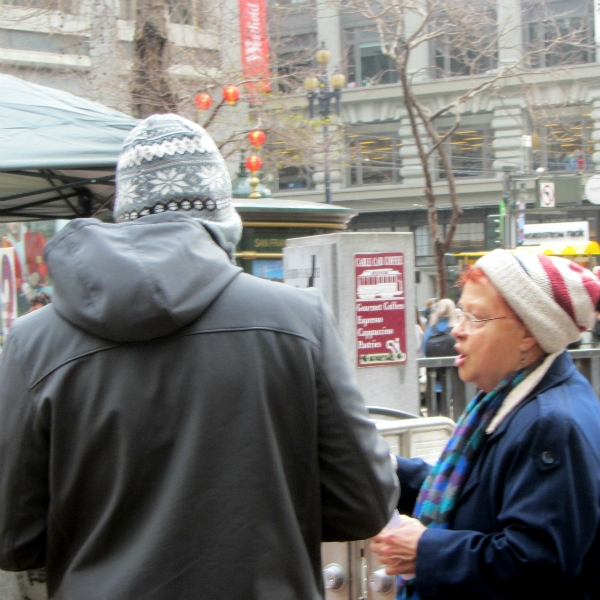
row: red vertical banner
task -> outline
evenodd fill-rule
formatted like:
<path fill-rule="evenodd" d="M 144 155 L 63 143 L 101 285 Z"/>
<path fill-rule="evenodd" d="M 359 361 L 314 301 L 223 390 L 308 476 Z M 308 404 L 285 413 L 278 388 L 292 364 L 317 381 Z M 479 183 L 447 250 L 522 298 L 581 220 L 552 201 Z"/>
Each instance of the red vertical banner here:
<path fill-rule="evenodd" d="M 358 253 L 354 256 L 357 359 L 358 367 L 362 367 L 401 364 L 407 362 L 406 347 L 406 318 L 404 268 L 404 253 Z"/>
<path fill-rule="evenodd" d="M 262 93 L 271 91 L 270 56 L 267 29 L 267 9 L 266 0 L 239 0 L 242 67 L 244 77 L 254 81 L 246 84 L 251 102 L 256 102 L 256 93 Z"/>

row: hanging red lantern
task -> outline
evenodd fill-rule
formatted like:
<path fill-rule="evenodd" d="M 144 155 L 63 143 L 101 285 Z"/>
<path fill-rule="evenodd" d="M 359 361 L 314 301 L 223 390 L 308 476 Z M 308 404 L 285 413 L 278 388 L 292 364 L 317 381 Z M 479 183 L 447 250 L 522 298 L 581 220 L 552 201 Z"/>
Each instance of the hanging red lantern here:
<path fill-rule="evenodd" d="M 261 147 L 265 143 L 266 137 L 265 133 L 260 130 L 256 129 L 251 131 L 248 135 L 248 140 L 250 141 L 251 145 L 257 148 Z"/>
<path fill-rule="evenodd" d="M 240 96 L 240 90 L 236 86 L 230 85 L 223 88 L 223 98 L 230 104 L 235 104 L 238 100 Z"/>
<path fill-rule="evenodd" d="M 212 100 L 210 96 L 206 93 L 202 93 L 195 96 L 194 101 L 195 104 L 199 110 L 205 110 L 209 109 L 212 104 Z"/>
<path fill-rule="evenodd" d="M 245 166 L 249 171 L 254 172 L 260 170 L 263 164 L 262 158 L 260 156 L 252 155 L 247 158 L 245 162 Z"/>

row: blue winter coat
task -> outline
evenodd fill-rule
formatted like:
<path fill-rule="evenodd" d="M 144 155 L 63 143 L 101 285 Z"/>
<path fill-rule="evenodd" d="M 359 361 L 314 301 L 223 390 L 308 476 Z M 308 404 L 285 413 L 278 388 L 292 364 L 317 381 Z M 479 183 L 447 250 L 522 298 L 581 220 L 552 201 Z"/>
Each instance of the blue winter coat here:
<path fill-rule="evenodd" d="M 488 438 L 460 495 L 449 529 L 427 529 L 419 541 L 416 561 L 417 587 L 421 599 L 553 599 L 600 599 L 600 404 L 588 382 L 577 371 L 569 355 L 565 351 L 555 361 L 537 387 L 500 425 Z M 398 473 L 401 485 L 400 512 L 411 515 L 420 486 L 431 468 L 421 460 L 399 458 Z"/>

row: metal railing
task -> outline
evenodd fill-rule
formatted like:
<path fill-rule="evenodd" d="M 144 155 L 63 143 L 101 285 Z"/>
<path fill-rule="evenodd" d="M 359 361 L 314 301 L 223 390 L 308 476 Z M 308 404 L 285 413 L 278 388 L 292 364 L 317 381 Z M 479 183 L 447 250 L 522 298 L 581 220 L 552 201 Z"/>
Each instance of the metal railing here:
<path fill-rule="evenodd" d="M 458 376 L 458 371 L 454 364 L 454 357 L 445 357 L 443 358 L 422 358 L 417 360 L 418 368 L 426 368 L 426 385 L 421 385 L 421 402 L 425 409 L 427 416 L 446 416 L 456 421 L 468 403 L 477 392 L 475 384 L 462 382 Z M 582 348 L 568 351 L 578 369 L 588 380 L 592 386 L 596 395 L 600 398 L 600 348 Z"/>

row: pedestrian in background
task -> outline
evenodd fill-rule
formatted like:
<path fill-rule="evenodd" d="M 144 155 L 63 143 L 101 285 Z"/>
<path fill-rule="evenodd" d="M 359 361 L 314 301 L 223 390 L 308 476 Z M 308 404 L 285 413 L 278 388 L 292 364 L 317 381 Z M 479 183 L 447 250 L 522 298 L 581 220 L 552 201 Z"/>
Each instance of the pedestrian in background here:
<path fill-rule="evenodd" d="M 398 472 L 402 493 L 398 508 L 401 513 L 412 514 L 414 518 L 405 517 L 400 527 L 377 536 L 372 545 L 390 574 L 406 575 L 409 580 L 400 579 L 402 597 L 441 600 L 456 598 L 463 600 L 528 600 L 540 598 L 598 599 L 600 588 L 600 404 L 587 380 L 578 372 L 565 348 L 593 324 L 600 295 L 600 282 L 591 272 L 563 258 L 531 254 L 513 255 L 503 250 L 493 250 L 462 276 L 461 314 L 453 331 L 459 353 L 456 361 L 461 379 L 476 384 L 480 391 L 467 408 L 439 460 L 433 468 L 421 460 L 398 458 Z"/>
<path fill-rule="evenodd" d="M 30 303 L 30 308 L 29 312 L 32 312 L 41 308 L 51 303 L 51 297 L 49 293 L 45 292 L 39 292 L 31 297 L 29 301 Z"/>
<path fill-rule="evenodd" d="M 426 325 L 428 324 L 431 315 L 435 308 L 435 305 L 437 301 L 435 298 L 429 298 L 431 299 L 427 300 L 425 309 L 422 310 L 421 313 Z"/>
<path fill-rule="evenodd" d="M 451 356 L 456 353 L 453 349 L 454 341 L 450 334 L 450 332 L 455 323 L 456 307 L 454 302 L 450 299 L 441 299 L 437 303 L 429 319 L 429 325 L 426 330 L 423 341 L 422 348 L 423 355 L 427 357 L 432 357 Z M 428 342 L 431 338 L 432 341 L 428 348 Z"/>
<path fill-rule="evenodd" d="M 70 600 L 315 599 L 323 597 L 320 542 L 368 538 L 386 525 L 398 499 L 398 486 L 386 445 L 370 420 L 333 318 L 318 291 L 297 289 L 250 276 L 232 263 L 242 224 L 231 203 L 231 184 L 225 164 L 213 141 L 200 126 L 174 115 L 156 115 L 145 120 L 127 136 L 117 165 L 116 225 L 85 218 L 72 221 L 46 244 L 45 256 L 54 285 L 53 304 L 15 321 L 0 361 L 0 568 L 14 570 L 46 566 L 49 597 Z"/>

